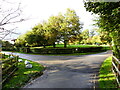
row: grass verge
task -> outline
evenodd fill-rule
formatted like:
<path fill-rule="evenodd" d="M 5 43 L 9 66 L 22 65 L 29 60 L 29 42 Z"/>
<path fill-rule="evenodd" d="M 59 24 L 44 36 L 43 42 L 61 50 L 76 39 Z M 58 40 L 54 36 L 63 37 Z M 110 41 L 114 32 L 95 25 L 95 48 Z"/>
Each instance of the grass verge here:
<path fill-rule="evenodd" d="M 117 87 L 117 83 L 114 75 L 112 71 L 112 57 L 110 57 L 106 59 L 103 63 L 100 69 L 99 76 L 99 88 L 116 88 Z"/>
<path fill-rule="evenodd" d="M 38 63 L 28 60 L 32 65 L 33 67 L 30 69 L 25 68 L 25 66 L 24 61 L 27 59 L 23 59 L 22 58 L 23 62 L 19 62 L 18 65 L 18 69 L 8 81 L 8 83 L 7 81 L 3 87 L 4 88 L 20 88 L 24 85 L 29 81 L 41 75 L 42 75 L 42 71 L 44 70 L 44 67 Z"/>

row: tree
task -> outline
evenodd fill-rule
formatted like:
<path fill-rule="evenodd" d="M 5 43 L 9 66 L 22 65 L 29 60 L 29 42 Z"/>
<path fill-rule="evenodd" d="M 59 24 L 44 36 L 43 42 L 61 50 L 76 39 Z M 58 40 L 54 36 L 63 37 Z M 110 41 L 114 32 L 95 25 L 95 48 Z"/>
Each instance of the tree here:
<path fill-rule="evenodd" d="M 80 43 L 83 39 L 82 34 L 81 33 L 77 35 L 69 38 L 69 43 L 77 44 L 81 44 Z"/>
<path fill-rule="evenodd" d="M 99 45 L 103 43 L 102 42 L 99 35 L 96 35 L 92 37 L 90 42 L 93 44 Z"/>
<path fill-rule="evenodd" d="M 16 31 L 13 31 L 17 28 L 13 26 L 15 25 L 13 24 L 20 22 L 25 21 L 25 19 L 20 17 L 22 12 L 21 7 L 21 3 L 19 3 L 16 7 L 16 4 L 14 3 L 12 3 L 7 0 L 0 0 L 0 39 L 2 40 L 6 38 L 6 36 L 8 36 L 10 34 L 18 34 L 14 32 Z M 6 6 L 8 7 L 5 7 Z M 15 7 L 12 7 L 13 6 Z"/>
<path fill-rule="evenodd" d="M 108 43 L 109 44 L 111 49 L 112 49 L 112 41 L 111 34 L 109 32 L 99 29 L 97 30 L 100 36 L 100 38 L 102 42 L 102 43 L 107 44 Z"/>
<path fill-rule="evenodd" d="M 68 44 L 69 38 L 70 38 L 74 36 L 78 36 L 76 35 L 80 34 L 80 30 L 82 27 L 80 24 L 79 18 L 76 14 L 75 11 L 68 8 L 65 14 L 64 13 L 64 17 L 63 21 L 60 26 L 62 27 L 60 29 L 61 37 L 64 41 L 64 46 L 66 49 L 67 46 L 67 42 Z"/>
<path fill-rule="evenodd" d="M 2 41 L 2 46 L 8 48 L 9 48 L 14 45 L 12 44 L 8 41 Z"/>
<path fill-rule="evenodd" d="M 83 40 L 82 41 L 85 45 L 87 42 L 88 37 L 89 39 L 89 30 L 87 29 L 85 30 L 81 33 Z"/>
<path fill-rule="evenodd" d="M 45 36 L 46 30 L 42 27 L 45 25 L 41 24 L 37 24 L 39 25 L 34 26 L 30 32 L 26 33 L 25 39 L 28 44 L 28 45 L 35 46 L 42 46 L 40 45 L 44 46 L 45 49 L 45 47 L 48 43 L 46 37 Z M 45 24 L 45 23 L 44 22 L 44 24 Z"/>
<path fill-rule="evenodd" d="M 85 5 L 87 11 L 92 12 L 96 14 L 99 14 L 100 17 L 98 21 L 98 25 L 102 30 L 107 32 L 111 34 L 110 36 L 111 36 L 113 43 L 114 44 L 113 49 L 114 55 L 118 58 L 120 58 L 120 46 L 119 48 L 120 44 L 120 35 L 119 37 L 120 33 L 120 26 L 119 21 L 120 23 L 120 16 L 119 18 L 120 12 L 120 2 L 86 2 Z"/>
<path fill-rule="evenodd" d="M 22 35 L 20 35 L 17 39 L 16 41 L 15 39 L 15 46 L 20 47 L 24 46 L 23 47 L 26 45 L 25 36 L 25 34 Z"/>
<path fill-rule="evenodd" d="M 55 42 L 59 41 L 60 37 L 60 35 L 59 31 L 61 27 L 60 26 L 60 25 L 63 20 L 62 15 L 60 14 L 57 16 L 52 16 L 48 19 L 48 23 L 46 28 L 48 32 L 47 31 L 48 35 L 46 33 L 46 36 L 49 36 L 50 40 L 51 43 L 52 41 L 54 49 L 55 47 Z"/>
<path fill-rule="evenodd" d="M 36 46 L 43 45 L 45 47 L 47 45 L 53 45 L 54 48 L 55 46 L 55 42 L 62 41 L 63 39 L 64 43 L 64 47 L 66 47 L 68 42 L 70 39 L 71 38 L 76 37 L 78 39 L 79 37 L 79 42 L 81 38 L 80 35 L 81 34 L 80 29 L 81 29 L 83 24 L 80 24 L 79 19 L 79 18 L 76 14 L 74 10 L 67 9 L 67 11 L 63 16 L 60 12 L 57 16 L 52 16 L 49 18 L 47 22 L 44 22 L 33 27 L 31 31 L 27 32 L 25 35 L 25 40 L 27 45 Z"/>
<path fill-rule="evenodd" d="M 97 31 L 93 30 L 92 30 L 88 33 L 91 35 L 88 35 L 92 38 L 94 35 L 95 37 L 95 32 Z"/>
<path fill-rule="evenodd" d="M 2 41 L 1 44 L 2 42 L 2 46 L 1 50 L 5 51 L 4 50 L 6 51 L 7 49 L 7 51 L 14 50 L 14 45 L 8 41 Z"/>
<path fill-rule="evenodd" d="M 41 44 L 40 41 L 41 41 L 40 38 L 37 34 L 38 33 L 32 32 L 34 31 L 30 31 L 26 33 L 25 36 L 26 46 L 37 46 Z"/>

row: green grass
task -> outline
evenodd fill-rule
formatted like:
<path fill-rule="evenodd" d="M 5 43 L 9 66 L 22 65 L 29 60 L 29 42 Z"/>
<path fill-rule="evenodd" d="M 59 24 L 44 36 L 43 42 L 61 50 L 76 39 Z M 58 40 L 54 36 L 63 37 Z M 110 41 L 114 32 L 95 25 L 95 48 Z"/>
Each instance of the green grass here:
<path fill-rule="evenodd" d="M 33 79 L 37 77 L 38 76 L 42 75 L 42 71 L 44 70 L 44 67 L 38 63 L 30 61 L 29 61 L 33 66 L 33 68 L 29 69 L 25 68 L 25 66 L 24 62 L 20 62 L 18 64 L 18 69 L 9 80 L 10 81 L 6 82 L 3 88 L 19 88 L 26 84 L 30 79 Z M 23 59 L 23 61 L 27 60 L 25 59 Z"/>
<path fill-rule="evenodd" d="M 99 80 L 99 88 L 116 88 L 117 86 L 116 80 L 114 75 L 112 71 L 112 57 L 110 57 L 106 59 L 103 63 L 100 69 Z"/>

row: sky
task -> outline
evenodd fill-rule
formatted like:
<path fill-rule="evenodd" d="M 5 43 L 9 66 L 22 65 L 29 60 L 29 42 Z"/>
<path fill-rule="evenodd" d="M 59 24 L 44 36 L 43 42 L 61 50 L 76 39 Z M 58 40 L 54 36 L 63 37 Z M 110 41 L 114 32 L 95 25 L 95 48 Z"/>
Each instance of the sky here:
<path fill-rule="evenodd" d="M 83 29 L 83 30 L 88 29 L 90 30 L 94 28 L 92 25 L 94 23 L 93 20 L 98 15 L 92 15 L 89 11 L 88 13 L 84 7 L 84 5 L 83 0 L 11 0 L 16 2 L 18 2 L 16 3 L 21 2 L 22 8 L 23 14 L 22 12 L 22 17 L 29 18 L 30 18 L 30 19 L 24 22 L 16 24 L 17 28 L 18 27 L 16 31 L 17 32 L 21 34 L 24 34 L 25 33 L 33 27 L 44 20 L 47 20 L 50 16 L 54 15 L 58 15 L 59 12 L 64 13 L 65 13 L 67 8 L 69 8 L 75 10 L 77 15 L 80 17 L 80 21 L 84 24 Z M 12 35 L 11 37 L 12 39 L 16 39 L 19 35 Z"/>

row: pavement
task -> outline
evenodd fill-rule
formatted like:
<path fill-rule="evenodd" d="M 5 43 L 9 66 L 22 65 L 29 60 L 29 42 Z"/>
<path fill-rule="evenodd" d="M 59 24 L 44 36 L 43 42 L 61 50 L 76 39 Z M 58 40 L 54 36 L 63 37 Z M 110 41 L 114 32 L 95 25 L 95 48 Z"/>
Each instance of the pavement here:
<path fill-rule="evenodd" d="M 18 53 L 14 53 L 12 54 L 19 55 L 19 57 L 31 60 L 42 64 L 47 67 L 43 75 L 30 82 L 26 84 L 23 88 L 97 88 L 98 86 L 98 75 L 100 67 L 103 61 L 108 57 L 112 55 L 112 52 L 110 51 L 106 51 L 108 52 L 104 52 L 96 54 L 87 55 L 69 56 L 54 56 L 40 55 L 22 54 Z M 12 52 L 2 52 L 5 53 L 9 54 Z"/>

